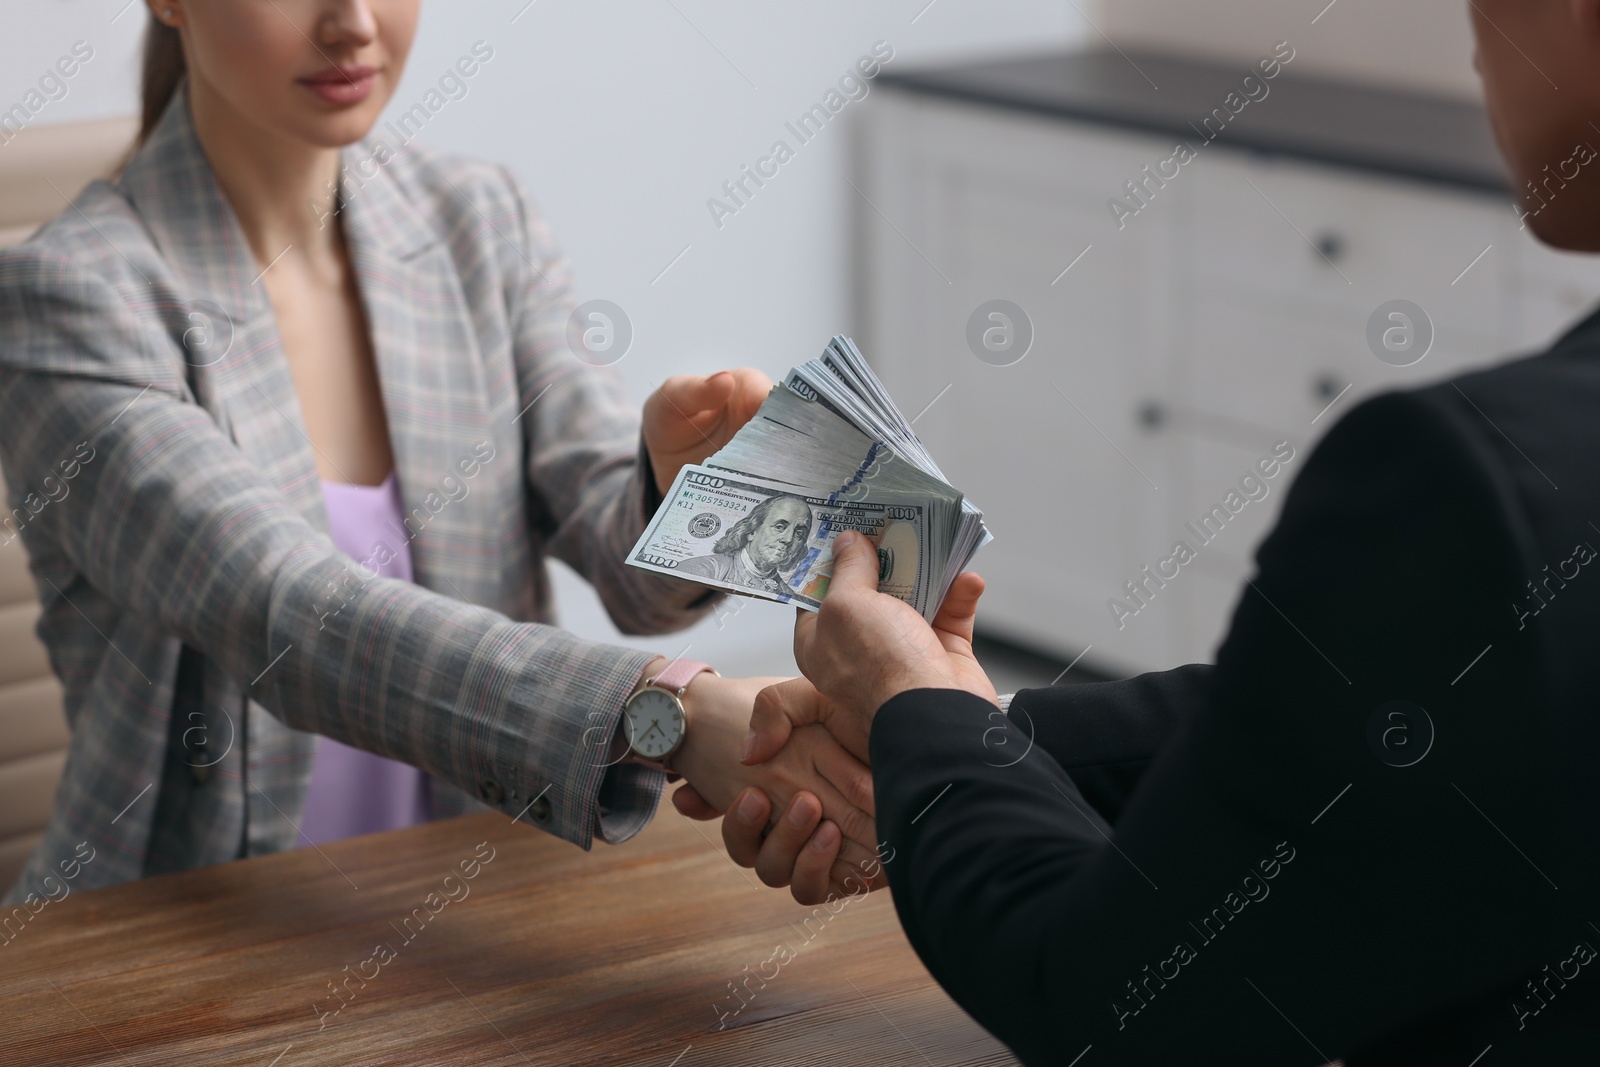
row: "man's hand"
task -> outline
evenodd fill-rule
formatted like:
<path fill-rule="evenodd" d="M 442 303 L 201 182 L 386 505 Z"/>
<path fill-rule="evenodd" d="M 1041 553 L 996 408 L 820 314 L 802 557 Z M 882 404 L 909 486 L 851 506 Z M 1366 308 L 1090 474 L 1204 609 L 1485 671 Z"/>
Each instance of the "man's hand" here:
<path fill-rule="evenodd" d="M 818 614 L 800 612 L 795 631 L 795 657 L 805 677 L 776 685 L 759 693 L 741 757 L 749 765 L 763 762 L 782 750 L 794 727 L 820 722 L 855 757 L 866 762 L 871 725 L 879 708 L 896 694 L 919 688 L 961 689 L 997 704 L 997 693 L 976 659 L 971 646 L 977 605 L 985 586 L 981 577 L 969 572 L 958 575 L 931 627 L 910 605 L 877 590 L 878 563 L 870 542 L 858 533 L 844 533 L 835 541 L 833 571 L 828 593 Z"/>
<path fill-rule="evenodd" d="M 667 494 L 682 465 L 700 463 L 726 444 L 753 416 L 773 386 L 771 379 L 758 370 L 742 368 L 708 376 L 676 375 L 666 380 L 646 401 L 643 414 L 643 435 L 660 493 Z"/>

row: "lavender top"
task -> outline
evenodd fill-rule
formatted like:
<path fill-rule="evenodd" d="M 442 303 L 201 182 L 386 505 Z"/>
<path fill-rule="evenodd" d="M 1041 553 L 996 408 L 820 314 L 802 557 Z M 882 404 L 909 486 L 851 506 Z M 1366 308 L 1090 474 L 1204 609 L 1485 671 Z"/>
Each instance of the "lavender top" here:
<path fill-rule="evenodd" d="M 418 824 L 432 818 L 426 774 L 416 768 L 319 736 L 301 827 L 302 835 L 314 844 Z M 408 543 L 395 532 L 404 530 L 403 513 L 396 476 L 392 472 L 378 487 L 322 482 L 332 540 L 340 550 L 361 564 L 365 573 L 412 582 L 414 576 Z"/>

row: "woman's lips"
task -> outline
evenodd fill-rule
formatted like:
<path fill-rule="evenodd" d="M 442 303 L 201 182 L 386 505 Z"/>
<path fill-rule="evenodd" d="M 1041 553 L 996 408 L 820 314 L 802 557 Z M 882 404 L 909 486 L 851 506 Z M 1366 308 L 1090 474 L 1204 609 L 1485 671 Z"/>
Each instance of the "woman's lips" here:
<path fill-rule="evenodd" d="M 298 79 L 299 83 L 327 103 L 337 106 L 350 106 L 360 103 L 370 95 L 374 87 L 378 70 L 374 68 L 361 66 L 331 68 L 313 75 Z"/>

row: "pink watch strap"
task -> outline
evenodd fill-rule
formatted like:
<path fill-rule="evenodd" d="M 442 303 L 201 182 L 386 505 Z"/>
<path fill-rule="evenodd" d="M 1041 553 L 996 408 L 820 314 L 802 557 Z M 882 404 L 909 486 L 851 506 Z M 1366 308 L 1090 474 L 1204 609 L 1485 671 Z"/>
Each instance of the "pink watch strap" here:
<path fill-rule="evenodd" d="M 699 661 L 678 659 L 670 662 L 666 667 L 646 683 L 655 687 L 669 690 L 675 693 L 681 692 L 700 672 L 709 671 L 715 673 L 709 665 Z"/>

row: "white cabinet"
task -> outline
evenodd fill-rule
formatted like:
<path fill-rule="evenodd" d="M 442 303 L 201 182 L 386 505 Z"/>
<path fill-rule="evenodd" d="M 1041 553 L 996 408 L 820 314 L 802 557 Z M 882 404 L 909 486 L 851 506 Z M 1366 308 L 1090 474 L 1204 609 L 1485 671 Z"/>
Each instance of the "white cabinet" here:
<path fill-rule="evenodd" d="M 1107 202 L 1173 152 L 1171 139 L 890 90 L 879 95 L 864 127 L 857 176 L 860 341 L 897 399 L 915 424 L 948 476 L 986 510 L 997 540 L 974 565 L 990 581 L 980 621 L 987 632 L 1069 657 L 1093 645 L 1088 661 L 1115 671 L 1158 669 L 1212 657 L 1250 569 L 1253 553 L 1318 436 L 1361 398 L 1446 377 L 1546 344 L 1600 296 L 1600 270 L 1593 261 L 1541 250 L 1500 198 L 1210 145 L 1119 226 Z M 1368 319 L 1380 304 L 1409 299 L 1426 311 L 1436 335 L 1427 357 L 1407 368 L 1381 362 L 1367 344 Z M 1001 367 L 977 358 L 967 340 L 968 319 L 981 303 L 1010 300 L 1032 321 L 1033 347 L 1020 362 Z M 1297 457 L 1207 545 L 1187 531 L 1282 441 Z M 1178 541 L 1190 541 L 1198 556 L 1163 584 L 1150 578 Z M 1117 618 L 1112 598 L 1140 610 Z"/>
<path fill-rule="evenodd" d="M 860 221 L 867 236 L 864 349 L 951 479 L 984 509 L 1000 539 L 980 559 L 990 585 L 984 622 L 993 633 L 1051 648 L 1105 629 L 1105 589 L 1140 568 L 1165 537 L 1167 448 L 1129 417 L 1129 398 L 1160 395 L 1170 348 L 1170 300 L 1150 297 L 1171 288 L 1171 245 L 1164 229 L 1150 225 L 1114 241 L 1106 239 L 1103 190 L 1145 161 L 1143 140 L 1101 133 L 1065 140 L 1055 128 L 979 111 L 928 109 L 912 104 L 885 109 L 873 127 Z M 1034 338 L 1026 358 L 1011 366 L 990 366 L 974 356 L 966 340 L 967 319 L 980 303 L 999 297 L 1019 304 L 1031 320 Z M 1140 659 L 1161 656 L 1165 640 L 1156 626 L 1127 634 Z"/>

